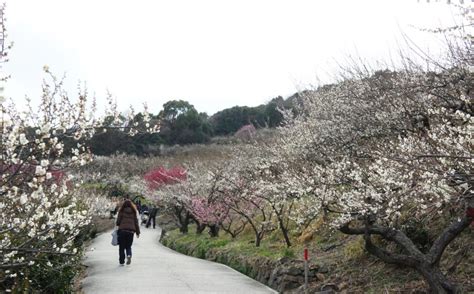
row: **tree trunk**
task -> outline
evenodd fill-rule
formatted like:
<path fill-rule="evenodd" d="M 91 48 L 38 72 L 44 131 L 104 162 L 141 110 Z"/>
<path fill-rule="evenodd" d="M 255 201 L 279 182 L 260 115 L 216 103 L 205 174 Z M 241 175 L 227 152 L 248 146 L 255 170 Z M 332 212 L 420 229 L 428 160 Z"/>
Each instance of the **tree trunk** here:
<path fill-rule="evenodd" d="M 256 233 L 255 244 L 256 247 L 260 247 L 261 242 L 261 238 L 262 239 L 258 233 Z"/>
<path fill-rule="evenodd" d="M 277 216 L 278 220 L 280 229 L 281 229 L 283 235 L 286 243 L 287 247 L 291 247 L 291 243 L 288 235 L 288 231 L 286 227 L 285 227 L 282 219 L 278 214 Z"/>
<path fill-rule="evenodd" d="M 180 232 L 184 234 L 187 234 L 188 232 L 188 226 L 186 226 L 182 225 L 180 228 Z"/>
<path fill-rule="evenodd" d="M 287 247 L 291 247 L 291 243 L 288 235 L 288 231 L 287 230 L 282 228 L 282 232 L 286 243 Z"/>
<path fill-rule="evenodd" d="M 428 283 L 432 292 L 437 294 L 446 293 L 460 293 L 456 286 L 450 282 L 446 277 L 440 270 L 439 268 L 433 266 L 425 265 L 425 264 L 415 268 L 425 279 Z"/>
<path fill-rule="evenodd" d="M 180 232 L 184 234 L 187 234 L 188 232 L 188 228 L 191 218 L 189 213 L 187 211 L 186 214 L 184 218 L 182 220 L 180 217 Z"/>
<path fill-rule="evenodd" d="M 196 234 L 202 234 L 202 233 L 206 227 L 206 224 L 203 224 L 197 223 L 196 232 Z"/>
<path fill-rule="evenodd" d="M 209 233 L 211 237 L 218 237 L 219 230 L 219 226 L 215 224 L 209 226 Z"/>
<path fill-rule="evenodd" d="M 461 293 L 455 283 L 449 281 L 439 268 L 439 263 L 446 247 L 466 228 L 470 225 L 473 219 L 470 215 L 466 215 L 448 225 L 445 229 L 434 242 L 428 253 L 426 254 L 421 253 L 413 242 L 401 231 L 393 228 L 380 226 L 379 225 L 366 223 L 365 227 L 350 228 L 349 222 L 339 228 L 342 233 L 353 235 L 363 235 L 365 240 L 365 246 L 368 252 L 389 264 L 396 264 L 412 268 L 422 275 L 430 287 L 431 293 Z M 395 243 L 404 249 L 402 253 L 389 252 L 385 248 L 376 246 L 371 240 L 371 235 L 378 235 L 388 241 Z"/>
<path fill-rule="evenodd" d="M 235 239 L 236 235 L 230 228 L 230 225 L 229 227 L 221 226 L 224 231 L 230 235 L 231 235 L 231 238 L 234 239 Z"/>
<path fill-rule="evenodd" d="M 286 225 L 285 227 L 284 221 L 282 216 L 283 214 L 283 208 L 277 209 L 278 208 L 274 205 L 276 204 L 272 204 L 272 207 L 278 220 L 279 227 L 284 237 L 287 247 L 291 247 L 291 243 L 288 234 L 288 229 Z"/>
<path fill-rule="evenodd" d="M 263 233 L 258 231 L 257 227 L 256 227 L 251 218 L 244 214 L 240 214 L 245 218 L 246 218 L 248 222 L 253 230 L 255 234 L 255 246 L 258 247 L 260 246 L 261 240 L 263 237 Z"/>

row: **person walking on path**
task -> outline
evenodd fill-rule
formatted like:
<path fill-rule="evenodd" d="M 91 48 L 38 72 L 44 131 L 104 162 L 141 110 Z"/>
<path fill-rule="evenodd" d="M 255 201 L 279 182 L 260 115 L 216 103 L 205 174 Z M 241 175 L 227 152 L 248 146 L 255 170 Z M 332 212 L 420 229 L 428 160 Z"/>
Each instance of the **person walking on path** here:
<path fill-rule="evenodd" d="M 132 246 L 134 234 L 139 238 L 140 233 L 140 229 L 138 221 L 138 215 L 137 210 L 133 203 L 127 198 L 123 203 L 119 210 L 117 219 L 116 224 L 118 227 L 119 256 L 119 261 L 120 265 L 124 265 L 125 261 L 125 253 L 127 257 L 127 265 L 131 264 L 132 251 L 131 246 Z"/>
<path fill-rule="evenodd" d="M 156 218 L 157 212 L 158 210 L 156 206 L 152 206 L 152 207 L 149 214 L 148 220 L 146 226 L 146 228 L 150 227 L 152 221 L 153 225 L 153 229 L 155 229 L 156 223 Z"/>

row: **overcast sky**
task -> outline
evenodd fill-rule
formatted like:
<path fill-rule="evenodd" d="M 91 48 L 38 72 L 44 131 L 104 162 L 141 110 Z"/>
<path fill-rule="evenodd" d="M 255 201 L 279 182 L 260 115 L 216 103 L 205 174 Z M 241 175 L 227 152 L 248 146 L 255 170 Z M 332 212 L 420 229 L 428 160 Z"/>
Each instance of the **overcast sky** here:
<path fill-rule="evenodd" d="M 435 27 L 452 23 L 456 12 L 445 1 L 430 3 L 414 0 L 344 0 L 290 0 L 286 1 L 270 0 L 171 0 L 167 1 L 71 0 L 7 0 L 7 23 L 9 39 L 15 43 L 5 70 L 13 76 L 6 86 L 6 95 L 21 105 L 25 94 L 37 102 L 40 98 L 43 65 L 48 65 L 55 74 L 67 74 L 66 88 L 74 95 L 78 80 L 86 81 L 90 91 L 95 92 L 99 102 L 103 101 L 108 88 L 123 109 L 132 104 L 139 109 L 142 102 L 147 102 L 152 112 L 157 113 L 165 102 L 174 99 L 188 100 L 198 111 L 211 113 L 237 105 L 255 106 L 266 102 L 279 95 L 286 97 L 310 85 L 318 84 L 317 76 L 323 82 L 330 81 L 329 74 L 336 70 L 336 61 L 353 54 L 369 60 L 386 60 L 395 55 L 402 40 L 401 31 L 428 50 L 435 51 L 440 49 L 439 40 L 414 28 Z"/>

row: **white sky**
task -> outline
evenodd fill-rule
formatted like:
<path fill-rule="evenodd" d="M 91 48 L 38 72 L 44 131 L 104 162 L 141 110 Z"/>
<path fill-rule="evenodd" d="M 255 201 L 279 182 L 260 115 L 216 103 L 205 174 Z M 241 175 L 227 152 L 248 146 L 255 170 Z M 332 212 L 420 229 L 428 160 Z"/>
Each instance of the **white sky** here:
<path fill-rule="evenodd" d="M 440 44 L 432 36 L 411 27 L 432 27 L 452 23 L 455 12 L 445 1 L 430 3 L 414 0 L 287 0 L 188 0 L 149 1 L 91 0 L 7 0 L 7 26 L 10 41 L 14 42 L 9 61 L 4 70 L 13 76 L 6 86 L 6 97 L 12 97 L 20 106 L 26 94 L 34 101 L 38 101 L 41 94 L 42 68 L 46 64 L 58 75 L 67 74 L 66 87 L 72 95 L 76 93 L 78 80 L 86 81 L 90 91 L 96 93 L 99 102 L 104 102 L 106 89 L 112 92 L 123 110 L 131 103 L 138 110 L 143 102 L 147 102 L 151 111 L 156 114 L 165 102 L 174 99 L 188 100 L 198 111 L 211 113 L 237 105 L 255 106 L 266 102 L 279 95 L 286 97 L 318 81 L 317 76 L 325 82 L 329 81 L 327 73 L 335 72 L 335 61 L 350 55 L 357 55 L 370 60 L 386 60 L 396 54 L 402 31 L 427 50 L 436 51 Z"/>

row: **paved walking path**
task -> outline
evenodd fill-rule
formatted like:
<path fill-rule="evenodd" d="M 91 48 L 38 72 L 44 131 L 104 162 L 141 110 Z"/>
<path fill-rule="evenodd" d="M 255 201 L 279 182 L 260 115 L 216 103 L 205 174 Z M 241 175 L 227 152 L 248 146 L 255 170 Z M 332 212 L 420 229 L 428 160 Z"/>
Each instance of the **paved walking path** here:
<path fill-rule="evenodd" d="M 254 280 L 224 265 L 186 256 L 169 249 L 158 242 L 161 229 L 147 229 L 142 226 L 142 233 L 138 239 L 135 236 L 132 248 L 132 260 L 131 265 L 119 266 L 118 257 L 118 246 L 111 246 L 111 232 L 104 233 L 95 238 L 88 250 L 84 262 L 88 267 L 87 276 L 82 283 L 83 293 L 172 293 L 176 294 L 185 293 L 278 293 Z"/>

